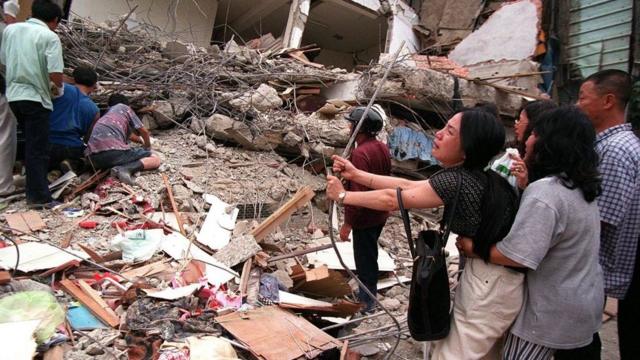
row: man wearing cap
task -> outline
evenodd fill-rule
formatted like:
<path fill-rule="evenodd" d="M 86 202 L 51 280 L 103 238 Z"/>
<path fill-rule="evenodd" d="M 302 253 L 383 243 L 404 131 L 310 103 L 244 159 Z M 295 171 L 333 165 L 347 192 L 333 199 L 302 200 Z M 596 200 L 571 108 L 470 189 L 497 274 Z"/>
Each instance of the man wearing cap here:
<path fill-rule="evenodd" d="M 345 206 L 345 221 L 340 230 L 340 240 L 348 241 L 350 232 L 353 232 L 353 244 L 354 256 L 358 277 L 366 286 L 371 293 L 375 295 L 377 290 L 378 270 L 378 239 L 389 215 L 388 212 L 374 210 L 353 206 Z M 363 123 L 355 139 L 357 147 L 351 153 L 350 160 L 355 167 L 363 171 L 386 176 L 390 175 L 391 163 L 389 149 L 385 144 L 377 140 L 376 136 L 383 127 L 386 116 L 383 109 L 378 105 L 374 105 L 364 118 Z M 363 312 L 371 312 L 375 306 L 375 301 L 361 288 L 358 293 L 358 299 L 364 306 Z M 351 122 L 351 132 L 355 131 L 355 127 L 365 111 L 366 107 L 357 107 L 345 118 Z M 368 187 L 352 182 L 346 182 L 345 191 L 370 191 Z M 340 201 L 345 197 L 341 196 Z"/>

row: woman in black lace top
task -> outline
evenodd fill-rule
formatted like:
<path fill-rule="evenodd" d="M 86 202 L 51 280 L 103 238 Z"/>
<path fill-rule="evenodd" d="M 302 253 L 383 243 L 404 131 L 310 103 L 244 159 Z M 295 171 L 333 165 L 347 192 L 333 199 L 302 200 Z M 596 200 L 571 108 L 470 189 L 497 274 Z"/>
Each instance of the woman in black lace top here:
<path fill-rule="evenodd" d="M 375 175 L 357 170 L 348 160 L 335 156 L 333 169 L 347 179 L 377 190 L 366 192 L 345 192 L 339 179 L 328 175 L 327 197 L 344 204 L 389 211 L 398 210 L 395 188 L 401 187 L 404 206 L 408 208 L 435 208 L 444 205 L 445 219 L 451 210 L 451 204 L 456 196 L 458 178 L 462 181 L 460 193 L 451 225 L 451 232 L 474 239 L 474 249 L 482 258 L 468 259 L 456 293 L 450 333 L 446 338 L 434 343 L 432 359 L 465 359 L 498 358 L 500 340 L 519 312 L 523 295 L 523 275 L 511 269 L 486 262 L 491 246 L 507 235 L 517 210 L 517 196 L 506 180 L 491 170 L 485 170 L 491 160 L 502 150 L 505 140 L 504 126 L 492 115 L 481 110 L 466 110 L 454 115 L 435 136 L 432 154 L 442 165 L 444 169 L 425 181 L 413 181 L 400 178 Z"/>

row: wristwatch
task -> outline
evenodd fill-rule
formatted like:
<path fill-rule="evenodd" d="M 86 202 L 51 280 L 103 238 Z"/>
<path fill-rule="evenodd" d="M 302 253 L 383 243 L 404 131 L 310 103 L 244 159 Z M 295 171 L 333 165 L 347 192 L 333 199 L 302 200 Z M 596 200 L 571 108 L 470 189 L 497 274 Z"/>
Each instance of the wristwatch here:
<path fill-rule="evenodd" d="M 341 191 L 338 196 L 338 201 L 336 202 L 340 205 L 343 205 L 345 197 L 346 197 L 346 191 Z"/>

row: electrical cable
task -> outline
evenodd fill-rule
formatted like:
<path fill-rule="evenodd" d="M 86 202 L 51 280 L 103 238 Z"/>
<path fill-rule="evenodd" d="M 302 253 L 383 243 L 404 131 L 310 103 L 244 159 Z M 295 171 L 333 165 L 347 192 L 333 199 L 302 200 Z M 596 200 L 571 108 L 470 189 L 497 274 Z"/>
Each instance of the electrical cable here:
<path fill-rule="evenodd" d="M 338 249 L 334 234 L 333 221 L 334 202 L 332 199 L 329 203 L 329 236 L 333 248 L 340 264 L 350 277 L 358 283 L 360 289 L 364 291 L 393 321 L 397 329 L 395 338 L 397 338 L 393 346 L 386 353 L 384 359 L 389 360 L 399 345 L 402 328 L 398 320 L 377 298 L 349 268 L 345 263 Z M 403 41 L 393 56 L 392 60 L 388 63 L 382 78 L 379 83 L 375 91 L 369 101 L 364 112 L 353 130 L 349 141 L 342 154 L 343 157 L 347 157 L 355 142 L 355 138 L 363 124 L 365 119 L 374 103 L 380 90 L 385 82 L 388 75 L 391 69 L 396 62 L 401 51 L 404 47 L 405 42 Z M 331 175 L 331 169 L 327 167 L 327 173 Z"/>

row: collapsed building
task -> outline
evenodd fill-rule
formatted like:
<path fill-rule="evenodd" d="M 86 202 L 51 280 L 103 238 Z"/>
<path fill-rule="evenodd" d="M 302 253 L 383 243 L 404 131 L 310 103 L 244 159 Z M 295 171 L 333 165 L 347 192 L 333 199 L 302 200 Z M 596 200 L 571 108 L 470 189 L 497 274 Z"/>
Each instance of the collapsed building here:
<path fill-rule="evenodd" d="M 20 193 L 1 200 L 3 221 L 0 266 L 9 271 L 0 275 L 0 328 L 18 357 L 38 351 L 62 358 L 212 358 L 296 359 L 301 357 L 354 358 L 397 350 L 407 358 L 421 357 L 422 345 L 406 339 L 406 315 L 411 261 L 399 218 L 391 217 L 381 238 L 379 299 L 402 325 L 397 329 L 382 310 L 365 319 L 352 316 L 360 309 L 351 296 L 357 285 L 347 276 L 328 239 L 340 220 L 328 221 L 324 174 L 332 154 L 341 154 L 349 139 L 349 124 L 342 117 L 352 106 L 367 103 L 379 87 L 376 100 L 391 116 L 381 135 L 390 146 L 394 173 L 422 179 L 439 167 L 430 154 L 432 136 L 454 110 L 487 102 L 496 103 L 505 126 L 510 127 L 525 101 L 568 93 L 569 81 L 555 82 L 566 73 L 572 80 L 607 66 L 637 71 L 631 39 L 632 24 L 622 20 L 637 10 L 630 1 L 618 0 L 589 5 L 577 0 L 573 7 L 538 0 L 502 1 L 425 1 L 324 0 L 116 1 L 62 1 L 70 20 L 58 29 L 64 48 L 66 72 L 84 64 L 97 68 L 101 86 L 94 99 L 104 108 L 109 93 L 125 92 L 154 137 L 154 148 L 164 160 L 158 172 L 141 173 L 133 188 L 109 178 L 107 172 L 65 173 L 51 183 L 57 197 L 67 202 L 61 211 L 27 212 Z M 571 12 L 569 51 L 558 57 L 554 36 L 561 25 L 557 19 L 562 10 Z M 413 212 L 414 228 L 437 226 L 439 211 Z M 599 30 L 610 31 L 614 43 L 582 38 Z M 452 287 L 456 284 L 457 252 L 452 246 L 449 259 Z M 349 242 L 337 245 L 349 268 L 354 266 Z M 3 326 L 10 315 L 21 321 L 20 329 Z M 586 30 L 579 27 L 590 21 L 605 22 Z M 50 327 L 28 322 L 32 319 L 46 319 Z M 391 68 L 386 82 L 381 79 L 387 66 Z"/>

